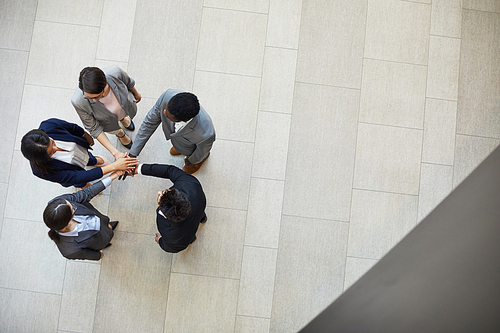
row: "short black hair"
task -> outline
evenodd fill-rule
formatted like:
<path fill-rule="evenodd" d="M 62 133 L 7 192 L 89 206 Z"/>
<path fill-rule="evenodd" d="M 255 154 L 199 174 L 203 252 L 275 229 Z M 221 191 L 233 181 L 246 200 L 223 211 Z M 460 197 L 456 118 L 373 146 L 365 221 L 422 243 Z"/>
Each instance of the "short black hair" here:
<path fill-rule="evenodd" d="M 174 116 L 177 120 L 182 121 L 187 121 L 198 115 L 200 109 L 200 105 L 198 99 L 194 94 L 187 92 L 182 92 L 172 97 L 167 104 L 167 108 L 168 112 Z"/>
<path fill-rule="evenodd" d="M 58 198 L 48 203 L 43 213 L 43 219 L 46 226 L 50 228 L 49 233 L 49 237 L 56 243 L 60 241 L 59 235 L 56 231 L 64 229 L 72 219 L 73 215 L 72 211 L 70 206 L 66 200 L 61 198 Z"/>
<path fill-rule="evenodd" d="M 106 86 L 107 83 L 105 74 L 100 68 L 94 67 L 86 67 L 80 72 L 79 81 L 79 88 L 84 92 L 91 94 L 98 94 L 102 92 Z"/>
<path fill-rule="evenodd" d="M 160 198 L 159 203 L 159 208 L 166 218 L 176 223 L 181 222 L 186 219 L 189 214 L 191 210 L 191 205 L 186 195 L 180 191 L 174 188 L 175 189 L 166 190 Z"/>

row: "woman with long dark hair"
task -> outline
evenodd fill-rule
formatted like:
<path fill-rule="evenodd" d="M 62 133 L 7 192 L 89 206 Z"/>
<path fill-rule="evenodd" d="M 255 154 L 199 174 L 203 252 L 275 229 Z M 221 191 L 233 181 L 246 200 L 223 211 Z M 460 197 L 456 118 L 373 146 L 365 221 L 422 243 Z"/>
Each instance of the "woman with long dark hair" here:
<path fill-rule="evenodd" d="M 79 126 L 60 119 L 52 118 L 42 122 L 38 129 L 29 131 L 21 140 L 21 150 L 23 154 L 29 161 L 34 175 L 43 179 L 59 183 L 64 187 L 73 186 L 81 188 L 91 185 L 89 182 L 100 178 L 104 175 L 114 171 L 131 169 L 138 164 L 138 159 L 127 157 L 122 157 L 111 163 L 103 157 L 93 156 L 89 151 L 94 142 L 92 137 Z M 85 171 L 85 166 L 96 166 L 95 168 Z"/>

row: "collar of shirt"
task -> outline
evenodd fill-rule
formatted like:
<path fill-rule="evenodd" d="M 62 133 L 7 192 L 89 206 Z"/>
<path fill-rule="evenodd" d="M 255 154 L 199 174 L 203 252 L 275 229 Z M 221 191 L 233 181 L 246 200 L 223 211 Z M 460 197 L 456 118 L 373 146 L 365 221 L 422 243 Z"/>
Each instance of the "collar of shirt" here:
<path fill-rule="evenodd" d="M 185 121 L 175 122 L 174 124 L 175 132 L 178 132 L 193 120 L 195 118 L 191 118 L 190 120 L 183 122 Z"/>

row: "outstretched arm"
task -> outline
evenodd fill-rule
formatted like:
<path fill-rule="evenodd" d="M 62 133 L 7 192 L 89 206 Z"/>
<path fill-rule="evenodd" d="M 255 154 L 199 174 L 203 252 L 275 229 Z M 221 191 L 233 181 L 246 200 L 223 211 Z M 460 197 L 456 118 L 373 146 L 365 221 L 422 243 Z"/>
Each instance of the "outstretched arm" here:
<path fill-rule="evenodd" d="M 162 164 L 141 164 L 138 173 L 145 175 L 170 179 L 174 183 L 178 181 L 185 181 L 194 182 L 198 183 L 198 181 L 195 177 L 188 174 L 177 167 L 172 165 Z"/>

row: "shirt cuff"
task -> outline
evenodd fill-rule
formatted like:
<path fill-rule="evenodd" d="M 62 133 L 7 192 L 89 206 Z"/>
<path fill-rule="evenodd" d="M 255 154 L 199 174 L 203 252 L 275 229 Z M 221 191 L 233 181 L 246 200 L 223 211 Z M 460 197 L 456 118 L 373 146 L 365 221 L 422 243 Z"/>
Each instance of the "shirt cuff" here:
<path fill-rule="evenodd" d="M 103 183 L 106 189 L 112 182 L 112 180 L 109 176 L 103 179 L 102 180 Z"/>
<path fill-rule="evenodd" d="M 142 169 L 143 164 L 140 164 L 137 166 L 138 174 L 142 175 L 141 169 Z"/>

